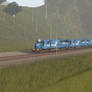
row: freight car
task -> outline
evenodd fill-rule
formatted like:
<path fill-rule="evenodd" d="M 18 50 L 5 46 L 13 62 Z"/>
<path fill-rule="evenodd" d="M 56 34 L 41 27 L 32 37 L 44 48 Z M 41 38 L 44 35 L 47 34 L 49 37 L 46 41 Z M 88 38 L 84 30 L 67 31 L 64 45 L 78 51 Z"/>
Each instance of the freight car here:
<path fill-rule="evenodd" d="M 37 40 L 37 42 L 35 44 L 33 51 L 38 52 L 39 52 L 43 50 L 49 50 L 49 51 L 53 49 L 57 49 L 68 48 L 72 48 L 85 47 L 92 46 L 92 39 L 48 39 L 42 40 L 41 39 Z"/>

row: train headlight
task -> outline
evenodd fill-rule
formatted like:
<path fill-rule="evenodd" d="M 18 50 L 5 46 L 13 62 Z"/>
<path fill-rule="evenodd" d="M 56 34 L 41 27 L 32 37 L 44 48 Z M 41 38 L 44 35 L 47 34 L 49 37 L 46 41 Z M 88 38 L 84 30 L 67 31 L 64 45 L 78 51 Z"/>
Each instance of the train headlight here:
<path fill-rule="evenodd" d="M 41 39 L 38 39 L 38 42 L 41 42 Z"/>

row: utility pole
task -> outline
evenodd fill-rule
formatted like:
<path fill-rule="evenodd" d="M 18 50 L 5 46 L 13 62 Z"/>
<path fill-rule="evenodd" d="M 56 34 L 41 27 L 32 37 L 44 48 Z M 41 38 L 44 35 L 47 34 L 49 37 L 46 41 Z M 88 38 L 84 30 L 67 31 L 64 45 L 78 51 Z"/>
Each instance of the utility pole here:
<path fill-rule="evenodd" d="M 52 23 L 50 26 L 50 39 L 52 39 Z"/>
<path fill-rule="evenodd" d="M 57 54 L 57 43 L 58 45 L 57 38 L 58 40 L 57 36 L 58 38 L 57 28 L 55 28 L 56 32 L 56 56 Z"/>
<path fill-rule="evenodd" d="M 45 18 L 46 20 L 48 16 L 47 12 L 48 14 L 48 12 L 47 8 L 48 10 L 47 0 L 45 0 L 46 5 L 45 6 Z"/>
<path fill-rule="evenodd" d="M 34 20 L 33 12 L 33 8 L 31 8 L 32 12 L 31 11 L 32 15 L 32 24 Z"/>

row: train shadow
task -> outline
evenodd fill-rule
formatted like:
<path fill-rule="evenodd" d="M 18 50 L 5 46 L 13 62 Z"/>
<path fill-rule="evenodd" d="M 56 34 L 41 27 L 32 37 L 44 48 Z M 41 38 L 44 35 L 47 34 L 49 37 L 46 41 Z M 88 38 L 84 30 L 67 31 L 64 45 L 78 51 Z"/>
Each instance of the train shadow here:
<path fill-rule="evenodd" d="M 35 53 L 31 51 L 33 50 L 23 50 L 19 51 L 19 52 L 27 54 L 33 54 Z"/>

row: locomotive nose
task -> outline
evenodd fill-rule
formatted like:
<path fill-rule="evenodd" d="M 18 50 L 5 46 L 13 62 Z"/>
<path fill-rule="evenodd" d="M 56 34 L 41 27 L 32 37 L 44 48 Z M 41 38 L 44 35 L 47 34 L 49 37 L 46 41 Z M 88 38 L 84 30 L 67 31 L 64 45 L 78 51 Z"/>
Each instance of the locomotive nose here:
<path fill-rule="evenodd" d="M 35 43 L 35 48 L 40 48 L 41 46 L 40 42 L 39 44 L 38 42 L 36 45 Z"/>

